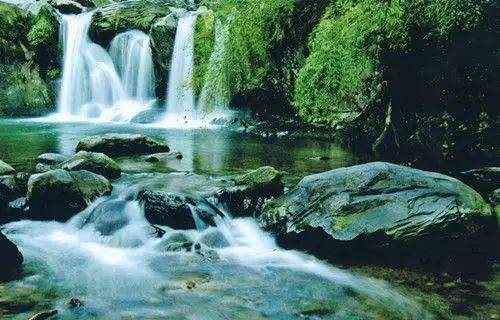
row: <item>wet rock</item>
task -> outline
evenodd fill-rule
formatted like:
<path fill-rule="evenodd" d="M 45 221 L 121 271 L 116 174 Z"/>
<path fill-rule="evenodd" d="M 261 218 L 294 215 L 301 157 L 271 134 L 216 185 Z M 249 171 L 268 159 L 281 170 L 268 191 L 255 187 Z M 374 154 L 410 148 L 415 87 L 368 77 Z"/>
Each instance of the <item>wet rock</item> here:
<path fill-rule="evenodd" d="M 85 221 L 84 225 L 91 225 L 102 235 L 106 236 L 111 235 L 127 225 L 130 221 L 130 219 L 126 212 L 127 201 L 121 200 L 114 200 L 112 201 L 106 201 L 98 205 L 94 208 L 89 216 Z"/>
<path fill-rule="evenodd" d="M 178 17 L 176 13 L 171 13 L 171 14 L 155 20 L 149 32 L 149 36 L 150 36 L 153 60 L 155 67 L 155 73 L 157 85 L 156 92 L 158 97 L 164 97 L 167 90 L 166 86 L 168 83 L 168 76 L 170 73 L 170 68 L 175 40 L 178 21 Z"/>
<path fill-rule="evenodd" d="M 84 303 L 80 300 L 77 298 L 73 298 L 69 301 L 68 305 L 70 309 L 74 309 L 77 308 L 85 306 L 84 305 Z"/>
<path fill-rule="evenodd" d="M 105 177 L 109 179 L 117 178 L 121 176 L 121 169 L 117 163 L 112 159 L 106 155 L 102 153 L 90 152 L 85 151 L 81 151 L 66 161 L 61 164 L 61 168 L 69 171 L 84 170 L 90 171 L 96 173 Z"/>
<path fill-rule="evenodd" d="M 7 222 L 12 220 L 10 219 L 16 219 L 16 217 L 11 215 L 7 210 L 8 204 L 18 198 L 24 195 L 26 191 L 26 185 L 24 185 L 18 180 L 16 180 L 15 175 L 8 175 L 4 176 L 0 176 L 0 212 L 2 213 L 0 217 L 0 221 Z"/>
<path fill-rule="evenodd" d="M 0 161 L 0 175 L 7 175 L 14 174 L 16 171 L 13 167 L 6 163 L 1 160 Z"/>
<path fill-rule="evenodd" d="M 87 137 L 80 141 L 77 146 L 77 151 L 81 151 L 98 152 L 103 153 L 109 156 L 122 156 L 141 155 L 162 152 L 170 152 L 169 147 L 165 144 L 143 135 L 135 134 L 106 134 L 104 135 Z"/>
<path fill-rule="evenodd" d="M 42 164 L 49 165 L 57 165 L 62 163 L 67 160 L 68 160 L 68 157 L 61 154 L 55 153 L 45 153 L 40 155 L 36 158 L 37 162 Z"/>
<path fill-rule="evenodd" d="M 78 14 L 84 11 L 85 9 L 86 8 L 76 1 L 68 0 L 52 0 L 49 2 L 51 6 L 58 10 L 63 14 Z"/>
<path fill-rule="evenodd" d="M 222 215 L 218 210 L 202 199 L 195 199 L 191 197 L 167 192 L 143 190 L 139 193 L 138 198 L 139 202 L 144 208 L 146 218 L 151 224 L 165 225 L 175 229 L 185 230 L 190 229 L 194 229 L 204 226 L 199 226 L 192 215 L 195 214 L 199 220 L 198 222 L 208 225 L 215 225 L 214 220 L 216 216 Z"/>
<path fill-rule="evenodd" d="M 58 314 L 58 312 L 57 310 L 53 310 L 51 311 L 41 312 L 29 318 L 28 320 L 48 320 L 54 317 Z"/>
<path fill-rule="evenodd" d="M 38 173 L 42 173 L 47 172 L 53 170 L 57 168 L 57 166 L 54 166 L 46 164 L 41 163 L 37 163 L 35 167 L 35 172 Z"/>
<path fill-rule="evenodd" d="M 0 232 L 0 281 L 9 280 L 13 278 L 18 275 L 21 269 L 23 261 L 23 257 L 16 246 L 6 236 Z"/>
<path fill-rule="evenodd" d="M 162 161 L 166 161 L 168 160 L 175 159 L 179 160 L 183 158 L 183 156 L 181 152 L 172 152 L 168 153 L 158 153 L 149 155 L 144 158 L 146 162 L 155 163 Z"/>
<path fill-rule="evenodd" d="M 110 42 L 113 37 L 119 33 L 132 29 L 138 29 L 147 32 L 156 20 L 166 16 L 171 13 L 171 7 L 181 7 L 186 5 L 182 1 L 170 0 L 140 0 L 136 1 L 115 2 L 99 8 L 95 10 L 91 24 L 89 33 L 91 38 L 96 42 L 105 46 Z"/>
<path fill-rule="evenodd" d="M 215 229 L 211 229 L 204 233 L 199 240 L 199 244 L 200 243 L 210 248 L 216 248 L 214 249 L 227 247 L 230 245 L 226 238 L 225 237 L 219 230 Z"/>
<path fill-rule="evenodd" d="M 335 248 L 357 243 L 364 248 L 385 246 L 395 244 L 419 243 L 422 250 L 432 247 L 423 245 L 424 240 L 430 243 L 439 243 L 444 248 L 444 241 L 448 240 L 452 243 L 486 228 L 493 221 L 491 208 L 478 193 L 458 180 L 444 175 L 381 162 L 375 162 L 362 165 L 338 169 L 306 177 L 294 188 L 282 197 L 267 204 L 259 220 L 265 228 L 274 232 L 282 243 L 291 246 L 333 254 Z"/>
<path fill-rule="evenodd" d="M 467 184 L 486 197 L 492 192 L 496 189 L 500 188 L 500 167 L 486 167 L 477 169 L 469 170 L 461 173 L 460 179 Z"/>
<path fill-rule="evenodd" d="M 188 252 L 192 250 L 193 244 L 192 240 L 188 236 L 181 232 L 174 232 L 174 233 L 167 235 L 162 239 L 160 243 L 156 245 L 157 249 L 164 252 Z"/>
<path fill-rule="evenodd" d="M 500 189 L 496 189 L 490 194 L 489 198 L 490 202 L 494 205 L 500 205 Z"/>
<path fill-rule="evenodd" d="M 216 198 L 227 207 L 228 211 L 235 216 L 254 216 L 260 212 L 266 201 L 280 196 L 284 193 L 284 188 L 281 179 L 281 173 L 272 167 L 262 167 L 235 178 L 235 186 L 222 189 L 216 194 Z"/>
<path fill-rule="evenodd" d="M 28 182 L 28 189 L 27 200 L 30 210 L 30 217 L 34 219 L 66 221 L 75 214 L 87 207 L 89 202 L 93 201 L 98 197 L 110 193 L 112 189 L 110 182 L 106 178 L 88 171 L 78 171 L 70 172 L 61 169 L 57 169 L 44 173 L 32 175 Z"/>
<path fill-rule="evenodd" d="M 21 197 L 8 203 L 6 209 L 0 215 L 0 224 L 2 224 L 14 221 L 18 221 L 27 218 L 28 205 L 25 197 Z"/>
<path fill-rule="evenodd" d="M 151 109 L 143 111 L 138 114 L 132 118 L 131 122 L 134 123 L 147 124 L 156 122 L 162 119 L 164 115 L 164 110 L 163 110 L 159 108 L 151 108 Z"/>

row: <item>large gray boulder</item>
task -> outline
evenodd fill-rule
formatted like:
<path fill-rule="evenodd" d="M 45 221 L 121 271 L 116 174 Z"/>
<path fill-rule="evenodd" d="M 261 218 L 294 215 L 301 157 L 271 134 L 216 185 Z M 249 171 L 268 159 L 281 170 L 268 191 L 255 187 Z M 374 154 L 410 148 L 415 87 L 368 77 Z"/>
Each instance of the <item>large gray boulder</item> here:
<path fill-rule="evenodd" d="M 109 156 L 124 156 L 141 155 L 162 152 L 169 152 L 170 150 L 166 144 L 159 142 L 147 136 L 136 134 L 120 134 L 112 133 L 103 135 L 87 137 L 80 141 L 77 146 L 77 151 L 86 151 L 103 153 Z"/>
<path fill-rule="evenodd" d="M 109 179 L 117 178 L 121 176 L 121 169 L 119 165 L 112 159 L 106 155 L 102 153 L 90 152 L 84 151 L 80 151 L 72 157 L 60 165 L 62 169 L 70 171 L 85 170 L 93 172 L 103 176 Z"/>
<path fill-rule="evenodd" d="M 27 202 L 29 206 L 29 213 L 31 218 L 43 220 L 53 220 L 66 221 L 74 215 L 87 207 L 89 203 L 98 197 L 110 193 L 112 189 L 110 182 L 104 177 L 88 171 L 76 171 L 70 172 L 61 169 L 57 169 L 44 173 L 34 175 L 29 178 L 28 185 Z"/>
<path fill-rule="evenodd" d="M 234 178 L 234 186 L 229 187 L 219 190 L 215 196 L 226 208 L 233 216 L 254 216 L 262 210 L 265 202 L 283 195 L 284 187 L 281 179 L 282 175 L 279 171 L 274 168 L 269 166 L 264 166 Z"/>
<path fill-rule="evenodd" d="M 333 251 L 335 246 L 342 246 L 351 243 L 361 244 L 363 248 L 374 247 L 425 240 L 440 241 L 464 238 L 484 228 L 493 216 L 491 208 L 478 193 L 458 180 L 441 174 L 423 171 L 388 163 L 376 162 L 351 167 L 338 169 L 306 177 L 294 188 L 282 197 L 266 205 L 264 212 L 259 218 L 262 225 L 276 234 L 279 240 L 292 246 L 307 247 L 312 250 Z"/>
<path fill-rule="evenodd" d="M 0 232 L 0 281 L 9 280 L 13 278 L 18 275 L 21 269 L 23 261 L 23 257 L 16 246 L 6 236 Z"/>
<path fill-rule="evenodd" d="M 0 161 L 0 175 L 7 175 L 15 173 L 16 171 L 13 167 L 1 160 Z"/>

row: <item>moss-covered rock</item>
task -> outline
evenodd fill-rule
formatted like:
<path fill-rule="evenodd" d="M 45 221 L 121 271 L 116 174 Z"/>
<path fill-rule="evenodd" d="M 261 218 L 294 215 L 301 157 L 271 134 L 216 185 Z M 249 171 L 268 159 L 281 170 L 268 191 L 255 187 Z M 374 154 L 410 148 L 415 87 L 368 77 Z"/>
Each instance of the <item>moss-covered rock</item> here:
<path fill-rule="evenodd" d="M 183 5 L 175 0 L 162 1 L 154 0 L 141 0 L 139 1 L 129 1 L 112 3 L 96 9 L 93 16 L 89 32 L 92 39 L 99 44 L 106 46 L 116 34 L 133 29 L 138 29 L 148 33 L 151 26 L 156 19 L 166 16 L 171 13 L 171 6 L 180 7 Z"/>
<path fill-rule="evenodd" d="M 149 32 L 155 69 L 156 89 L 156 93 L 158 97 L 163 98 L 167 92 L 168 78 L 170 72 L 170 68 L 177 27 L 178 18 L 176 13 L 172 13 L 164 17 L 155 20 Z"/>
<path fill-rule="evenodd" d="M 37 116 L 44 115 L 52 111 L 54 107 L 53 98 L 53 89 L 42 79 L 38 66 L 32 62 L 18 62 L 8 65 L 4 64 L 0 64 L 0 76 L 3 80 L 0 83 L 0 115 L 7 116 Z"/>
<path fill-rule="evenodd" d="M 16 6 L 6 3 L 0 2 L 0 63 L 20 59 L 24 59 L 26 54 L 26 44 L 27 46 L 26 36 L 32 23 L 33 17 L 29 12 L 26 12 Z"/>
<path fill-rule="evenodd" d="M 36 17 L 33 25 L 27 35 L 27 40 L 35 55 L 34 59 L 39 64 L 40 68 L 43 73 L 43 77 L 47 79 L 52 79 L 59 74 L 53 71 L 59 69 L 59 54 L 60 50 L 59 45 L 59 22 L 52 7 L 46 4 L 41 7 L 39 12 Z"/>

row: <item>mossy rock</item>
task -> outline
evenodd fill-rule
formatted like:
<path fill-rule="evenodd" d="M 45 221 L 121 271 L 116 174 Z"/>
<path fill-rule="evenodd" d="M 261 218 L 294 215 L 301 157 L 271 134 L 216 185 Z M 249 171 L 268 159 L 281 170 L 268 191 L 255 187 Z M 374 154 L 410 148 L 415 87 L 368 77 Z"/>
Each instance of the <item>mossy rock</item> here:
<path fill-rule="evenodd" d="M 30 13 L 23 10 L 14 5 L 0 2 L 0 62 L 12 61 L 13 60 L 24 59 L 26 55 L 25 48 L 27 44 L 26 36 L 33 21 L 33 17 Z"/>
<path fill-rule="evenodd" d="M 96 42 L 102 45 L 107 46 L 114 36 L 122 32 L 133 29 L 141 30 L 147 33 L 156 19 L 166 16 L 171 13 L 171 7 L 183 7 L 179 1 L 171 0 L 166 1 L 150 0 L 141 0 L 139 1 L 129 1 L 112 3 L 96 9 L 93 16 L 89 32 L 91 38 Z"/>

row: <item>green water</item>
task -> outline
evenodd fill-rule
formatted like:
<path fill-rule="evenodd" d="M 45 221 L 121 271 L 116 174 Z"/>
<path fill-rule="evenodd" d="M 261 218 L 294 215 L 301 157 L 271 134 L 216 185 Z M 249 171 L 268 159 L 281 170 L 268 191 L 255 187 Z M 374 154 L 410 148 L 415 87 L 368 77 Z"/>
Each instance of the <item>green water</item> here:
<path fill-rule="evenodd" d="M 56 308 L 60 310 L 59 319 L 96 319 L 255 320 L 266 319 L 281 320 L 320 319 L 343 320 L 472 319 L 476 320 L 499 319 L 500 267 L 490 261 L 486 270 L 472 274 L 451 274 L 443 270 L 414 270 L 375 266 L 349 266 L 340 268 L 305 257 L 301 253 L 284 251 L 277 248 L 269 251 L 252 248 L 231 248 L 219 252 L 223 259 L 203 259 L 194 255 L 166 255 L 151 251 L 149 247 L 137 249 L 118 249 L 99 244 L 90 248 L 94 256 L 88 254 L 88 234 L 62 224 L 52 223 L 23 222 L 6 226 L 27 259 L 22 279 L 0 284 L 0 319 L 26 319 L 37 312 Z M 174 130 L 135 125 L 122 125 L 79 123 L 47 123 L 28 120 L 0 120 L 0 158 L 20 170 L 33 172 L 36 156 L 47 151 L 72 155 L 78 141 L 84 136 L 113 132 L 139 133 L 146 134 L 168 143 L 173 151 L 180 151 L 184 158 L 151 165 L 138 158 L 117 159 L 126 173 L 115 183 L 114 197 L 123 190 L 141 184 L 167 189 L 200 192 L 223 183 L 224 177 L 269 164 L 285 173 L 285 182 L 290 187 L 306 175 L 355 164 L 363 161 L 332 142 L 310 139 L 266 138 L 219 129 Z M 86 308 L 71 312 L 66 303 L 75 296 L 86 302 Z M 256 238 L 263 242 L 268 235 L 254 230 Z M 245 226 L 246 221 L 237 220 L 233 228 Z M 315 272 L 304 272 L 309 263 Z M 116 264 L 108 259 L 117 258 Z"/>

